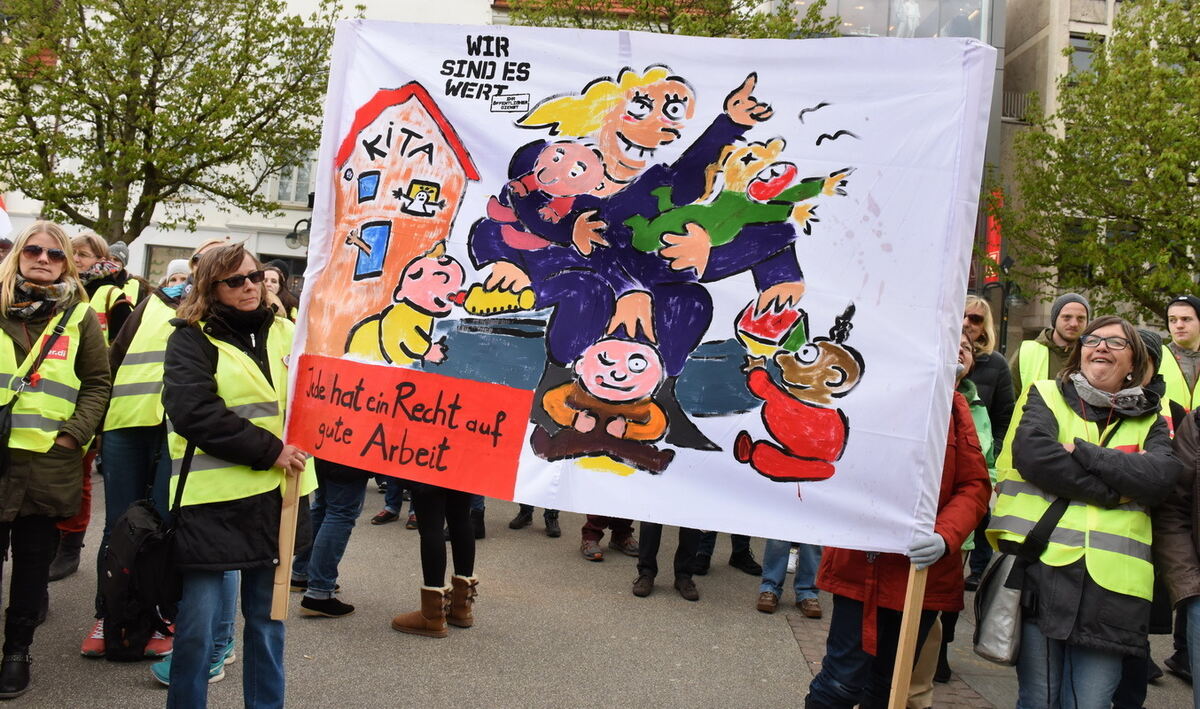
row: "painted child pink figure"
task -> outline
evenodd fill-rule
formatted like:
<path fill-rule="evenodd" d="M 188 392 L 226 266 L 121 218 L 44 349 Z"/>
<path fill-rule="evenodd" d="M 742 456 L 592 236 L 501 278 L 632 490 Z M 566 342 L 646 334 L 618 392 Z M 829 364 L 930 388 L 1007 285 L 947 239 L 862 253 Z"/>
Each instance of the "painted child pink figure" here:
<path fill-rule="evenodd" d="M 349 333 L 346 352 L 363 358 L 395 364 L 410 364 L 420 361 L 437 364 L 445 360 L 446 348 L 443 341 L 433 342 L 432 337 L 434 319 L 449 315 L 456 300 L 460 300 L 465 277 L 463 266 L 456 260 L 446 255 L 444 243 L 440 243 L 427 253 L 414 259 L 406 265 L 392 296 L 394 302 L 381 311 L 358 322 Z"/>
<path fill-rule="evenodd" d="M 529 172 L 510 181 L 506 186 L 506 204 L 494 196 L 490 198 L 487 207 L 487 217 L 502 224 L 501 235 L 506 243 L 525 250 L 540 248 L 549 243 L 532 233 L 538 230 L 536 224 L 526 224 L 529 230 L 523 229 L 512 200 L 536 195 L 546 203 L 537 210 L 537 216 L 551 224 L 558 224 L 574 207 L 577 197 L 594 192 L 604 184 L 604 169 L 601 156 L 595 149 L 574 141 L 562 141 L 547 144 L 540 150 L 533 167 Z"/>
<path fill-rule="evenodd" d="M 748 463 L 759 473 L 777 482 L 801 482 L 829 479 L 835 472 L 834 462 L 843 454 L 849 429 L 847 416 L 838 408 L 830 408 L 834 398 L 844 396 L 860 382 L 864 367 L 861 354 L 840 342 L 848 332 L 848 314 L 833 329 L 841 332 L 841 337 L 815 339 L 795 352 L 779 351 L 773 356 L 781 371 L 782 386 L 773 381 L 767 371 L 765 357 L 747 357 L 745 366 L 750 392 L 765 401 L 760 415 L 773 441 L 754 441 L 747 431 L 740 432 L 734 442 L 734 458 L 740 462 Z"/>
<path fill-rule="evenodd" d="M 587 348 L 574 364 L 575 380 L 551 389 L 544 395 L 542 404 L 552 420 L 563 428 L 552 434 L 538 427 L 530 440 L 534 452 L 548 460 L 598 455 L 603 455 L 655 473 L 662 472 L 675 455 L 673 450 L 659 450 L 653 443 L 666 435 L 668 421 L 664 410 L 652 398 L 665 377 L 661 358 L 654 347 L 643 343 L 615 338 L 604 338 Z"/>

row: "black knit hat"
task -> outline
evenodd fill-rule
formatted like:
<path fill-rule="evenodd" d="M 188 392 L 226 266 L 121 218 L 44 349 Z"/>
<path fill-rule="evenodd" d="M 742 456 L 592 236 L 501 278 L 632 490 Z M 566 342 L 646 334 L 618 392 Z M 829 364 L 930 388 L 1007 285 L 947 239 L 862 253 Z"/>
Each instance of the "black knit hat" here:
<path fill-rule="evenodd" d="M 1153 371 L 1157 372 L 1161 365 L 1162 357 L 1163 339 L 1157 334 L 1147 329 L 1139 328 L 1136 331 L 1144 343 L 1153 364 Z"/>
<path fill-rule="evenodd" d="M 1168 304 L 1166 310 L 1167 312 L 1174 305 L 1181 303 L 1188 305 L 1194 309 L 1197 319 L 1200 319 L 1200 298 L 1189 294 L 1175 296 Z"/>

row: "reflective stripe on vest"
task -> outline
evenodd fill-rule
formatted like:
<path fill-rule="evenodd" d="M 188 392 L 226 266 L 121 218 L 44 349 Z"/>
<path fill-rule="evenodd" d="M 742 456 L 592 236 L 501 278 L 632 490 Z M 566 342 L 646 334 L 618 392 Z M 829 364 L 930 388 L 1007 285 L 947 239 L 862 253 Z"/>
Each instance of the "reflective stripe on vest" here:
<path fill-rule="evenodd" d="M 1144 507 L 1134 502 L 1127 502 L 1112 508 L 1106 508 L 1075 500 L 1070 502 L 1062 518 L 1051 534 L 1049 544 L 1039 560 L 1050 566 L 1065 566 L 1083 558 L 1090 577 L 1106 590 L 1151 600 L 1153 591 L 1152 538 L 1150 517 Z M 1018 412 L 1009 429 L 997 466 L 998 476 L 997 499 L 987 535 L 994 547 L 1001 539 L 1021 543 L 1056 497 L 1024 479 L 1012 465 L 1012 446 L 1028 397 L 1027 389 L 1014 410 Z M 1041 380 L 1033 384 L 1058 422 L 1058 442 L 1070 443 L 1078 438 L 1098 444 L 1101 438 L 1097 424 L 1087 421 L 1071 410 L 1054 380 Z M 1143 449 L 1145 439 L 1158 417 L 1156 413 L 1125 419 L 1105 446 L 1136 452 Z"/>
<path fill-rule="evenodd" d="M 1171 418 L 1170 401 L 1174 401 L 1190 412 L 1200 401 L 1200 386 L 1193 390 L 1189 390 L 1186 379 L 1174 354 L 1168 346 L 1164 345 L 1162 349 L 1162 363 L 1159 371 L 1163 378 L 1165 384 L 1166 392 L 1162 400 L 1162 415 Z"/>
<path fill-rule="evenodd" d="M 75 372 L 75 362 L 80 346 L 80 325 L 89 310 L 77 306 L 51 351 L 39 367 L 37 382 L 26 386 L 16 401 L 13 409 L 10 447 L 37 452 L 49 452 L 62 425 L 74 412 L 80 385 L 80 381 Z M 49 320 L 44 331 L 34 342 L 24 361 L 18 367 L 14 343 L 7 334 L 0 335 L 0 405 L 8 403 L 20 385 L 21 377 L 17 373 L 26 373 L 40 352 L 43 344 L 61 318 L 61 314 Z M 89 441 L 80 442 L 85 446 Z"/>
<path fill-rule="evenodd" d="M 1033 340 L 1028 340 L 1021 343 L 1019 351 L 1019 374 L 1023 390 L 1027 391 L 1033 382 L 1053 377 L 1058 373 L 1049 372 L 1050 364 L 1050 352 L 1047 346 Z M 1016 392 L 1019 397 L 1024 392 Z"/>
<path fill-rule="evenodd" d="M 163 421 L 163 408 L 161 397 L 166 341 L 174 328 L 169 321 L 176 316 L 174 309 L 155 296 L 145 305 L 138 328 L 131 341 L 127 352 L 115 374 L 109 407 L 102 430 L 157 426 Z"/>
<path fill-rule="evenodd" d="M 218 357 L 215 376 L 218 394 L 232 412 L 282 439 L 287 400 L 288 370 L 284 360 L 290 355 L 294 325 L 277 317 L 268 333 L 266 352 L 272 382 L 267 380 L 257 363 L 247 354 L 232 344 L 210 337 L 209 341 L 216 347 Z M 282 469 L 254 470 L 247 466 L 235 464 L 197 448 L 194 452 L 182 501 L 184 506 L 240 499 L 278 489 L 282 492 L 286 477 Z M 187 445 L 186 440 L 174 431 L 174 426 L 168 421 L 168 442 L 173 465 L 169 499 L 173 499 Z M 306 494 L 316 487 L 315 474 L 307 470 L 301 481 L 301 494 Z"/>

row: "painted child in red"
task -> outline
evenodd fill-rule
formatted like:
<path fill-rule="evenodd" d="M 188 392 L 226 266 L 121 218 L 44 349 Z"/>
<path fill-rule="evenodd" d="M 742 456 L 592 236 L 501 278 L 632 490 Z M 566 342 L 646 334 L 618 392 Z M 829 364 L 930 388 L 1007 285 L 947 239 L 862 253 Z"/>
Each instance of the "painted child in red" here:
<path fill-rule="evenodd" d="M 849 333 L 853 305 L 838 320 L 828 338 L 816 338 L 794 353 L 781 350 L 773 356 L 781 371 L 782 387 L 772 379 L 766 369 L 766 357 L 747 357 L 745 367 L 750 391 L 765 402 L 760 415 L 773 441 L 754 441 L 747 431 L 740 432 L 734 442 L 734 456 L 739 462 L 748 463 L 759 473 L 777 482 L 802 482 L 828 479 L 836 472 L 833 462 L 839 459 L 844 451 L 849 428 L 847 416 L 839 409 L 831 407 L 833 399 L 845 395 L 859 383 L 864 369 L 862 357 L 856 350 L 842 343 Z"/>

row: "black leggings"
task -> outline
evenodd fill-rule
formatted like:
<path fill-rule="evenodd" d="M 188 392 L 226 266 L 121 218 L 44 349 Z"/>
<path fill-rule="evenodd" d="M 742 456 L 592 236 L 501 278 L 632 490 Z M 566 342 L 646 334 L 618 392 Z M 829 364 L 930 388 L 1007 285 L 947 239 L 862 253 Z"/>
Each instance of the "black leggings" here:
<path fill-rule="evenodd" d="M 32 643 L 40 607 L 48 587 L 49 568 L 57 550 L 60 536 L 56 524 L 58 520 L 47 516 L 34 515 L 19 517 L 10 522 L 0 523 L 0 546 L 4 556 L 11 560 L 10 583 L 3 650 L 5 654 L 26 652 Z M 0 565 L 0 587 L 2 587 L 3 571 Z"/>
<path fill-rule="evenodd" d="M 475 539 L 470 517 L 471 494 L 425 484 L 417 484 L 412 492 L 417 512 L 423 582 L 426 587 L 444 587 L 447 561 L 443 522 L 448 527 L 455 575 L 472 577 L 475 554 Z"/>

